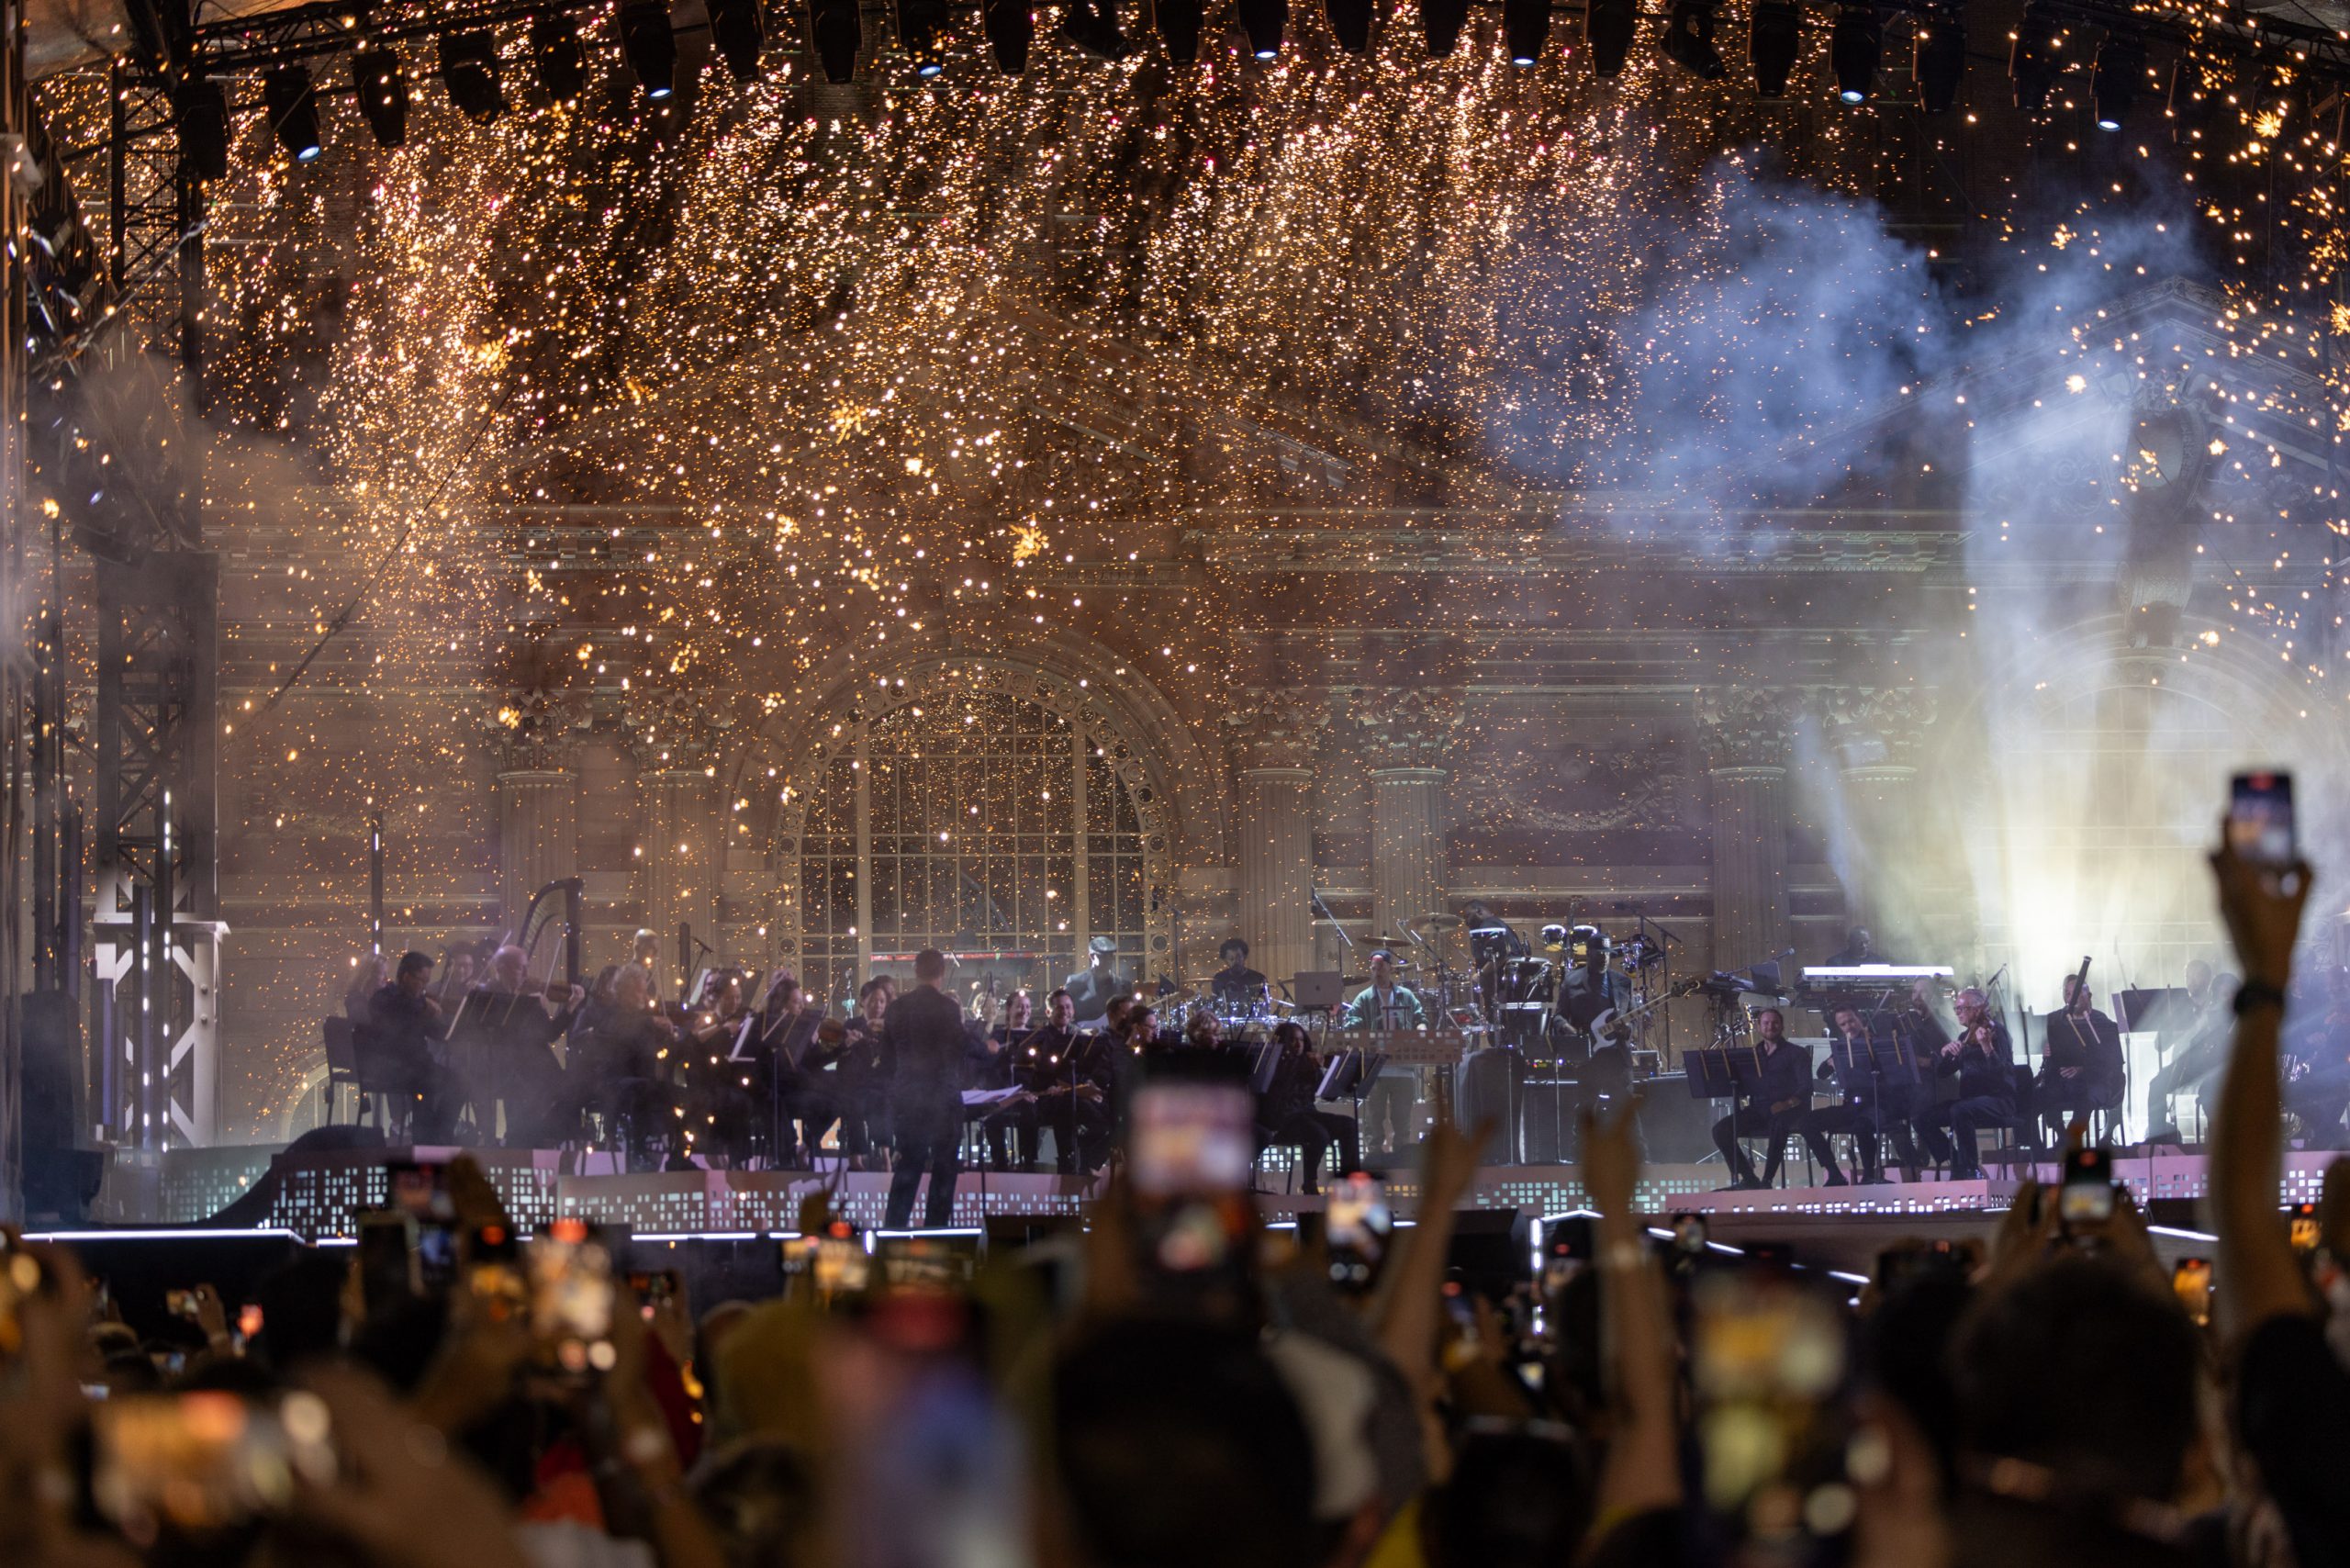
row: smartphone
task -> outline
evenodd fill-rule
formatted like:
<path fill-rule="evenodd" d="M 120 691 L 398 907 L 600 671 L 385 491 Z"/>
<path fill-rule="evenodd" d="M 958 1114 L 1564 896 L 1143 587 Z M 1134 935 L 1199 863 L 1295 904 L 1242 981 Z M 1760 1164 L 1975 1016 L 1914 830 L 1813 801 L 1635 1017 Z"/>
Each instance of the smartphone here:
<path fill-rule="evenodd" d="M 416 1246 L 421 1289 L 428 1294 L 444 1293 L 455 1282 L 460 1265 L 462 1230 L 451 1220 L 437 1218 L 419 1218 L 416 1223 Z"/>
<path fill-rule="evenodd" d="M 1382 1179 L 1364 1172 L 1340 1178 L 1331 1185 L 1322 1219 L 1329 1280 L 1338 1290 L 1358 1294 L 1369 1290 L 1376 1281 L 1390 1249 L 1393 1222 Z"/>
<path fill-rule="evenodd" d="M 263 1311 L 259 1304 L 246 1303 L 239 1308 L 237 1331 L 241 1338 L 249 1343 L 262 1335 L 264 1324 Z"/>
<path fill-rule="evenodd" d="M 363 1302 L 370 1316 L 381 1315 L 422 1294 L 423 1282 L 418 1250 L 418 1226 L 414 1215 L 401 1211 L 376 1210 L 360 1215 L 357 1248 Z"/>
<path fill-rule="evenodd" d="M 0 1358 L 15 1358 L 23 1346 L 22 1305 L 34 1296 L 44 1294 L 50 1288 L 50 1276 L 36 1254 L 26 1249 L 4 1232 L 0 1232 Z"/>
<path fill-rule="evenodd" d="M 1929 1243 L 1907 1245 L 1883 1250 L 1876 1257 L 1873 1278 L 1880 1291 L 1889 1291 L 1911 1279 L 1935 1273 L 1953 1274 L 1963 1278 L 1972 1267 L 1972 1260 L 1960 1246 L 1947 1239 L 1938 1239 Z"/>
<path fill-rule="evenodd" d="M 447 1167 L 442 1163 L 403 1160 L 387 1163 L 386 1207 L 412 1215 L 421 1220 L 448 1220 L 453 1216 L 453 1204 L 447 1186 Z"/>
<path fill-rule="evenodd" d="M 2321 1242 L 2320 1205 L 2315 1203 L 2301 1203 L 2292 1205 L 2288 1211 L 2288 1240 L 2293 1251 L 2305 1257 L 2316 1251 Z"/>
<path fill-rule="evenodd" d="M 92 1501 L 133 1539 L 151 1539 L 163 1526 L 189 1533 L 215 1530 L 282 1510 L 291 1503 L 298 1482 L 330 1485 L 339 1473 L 328 1407 L 316 1395 L 297 1391 L 267 1402 L 212 1391 L 112 1399 L 93 1408 Z"/>
<path fill-rule="evenodd" d="M 2066 1225 L 2103 1223 L 2110 1218 L 2114 1209 L 2115 1189 L 2111 1179 L 2110 1152 L 2101 1148 L 2085 1148 L 2066 1154 L 2065 1172 L 2059 1193 L 2059 1218 Z"/>
<path fill-rule="evenodd" d="M 1548 1226 L 1543 1237 L 1543 1286 L 1546 1295 L 1554 1296 L 1564 1291 L 1574 1277 L 1592 1263 L 1595 1248 L 1595 1231 L 1589 1215 L 1565 1215 Z"/>
<path fill-rule="evenodd" d="M 626 1277 L 627 1285 L 643 1318 L 650 1320 L 660 1306 L 676 1303 L 682 1292 L 681 1275 L 675 1270 L 631 1271 Z"/>
<path fill-rule="evenodd" d="M 1130 1170 L 1136 1193 L 1145 1198 L 1214 1197 L 1245 1192 L 1255 1161 L 1254 1097 L 1245 1084 L 1175 1081 L 1145 1083 L 1134 1092 L 1129 1148 Z"/>
<path fill-rule="evenodd" d="M 884 1290 L 960 1294 L 968 1289 L 977 1274 L 979 1260 L 977 1238 L 929 1237 L 891 1237 L 878 1239 L 870 1269 Z"/>
<path fill-rule="evenodd" d="M 523 1270 L 520 1245 L 510 1228 L 499 1223 L 477 1226 L 469 1238 L 466 1251 L 467 1288 L 480 1307 L 493 1321 L 509 1321 L 529 1312 L 531 1302 L 530 1288 Z"/>
<path fill-rule="evenodd" d="M 1773 1548 L 1773 1561 L 1803 1562 L 1817 1554 L 1789 1547 L 1831 1540 L 1848 1530 L 1854 1512 L 1844 1461 L 1851 1436 L 1846 1396 L 1852 1368 L 1842 1302 L 1794 1272 L 1745 1266 L 1703 1271 L 1692 1282 L 1691 1372 L 1696 1406 L 1695 1425 L 1705 1501 L 1732 1534 Z"/>
<path fill-rule="evenodd" d="M 2209 1324 L 2212 1286 L 2211 1265 L 2208 1260 L 2198 1258 L 2185 1258 L 2175 1266 L 2172 1282 L 2175 1295 L 2192 1321 L 2200 1326 Z"/>
<path fill-rule="evenodd" d="M 169 1315 L 193 1321 L 199 1316 L 199 1299 L 196 1292 L 174 1289 L 166 1292 L 166 1307 Z"/>
<path fill-rule="evenodd" d="M 2291 774 L 2281 771 L 2239 773 L 2232 778 L 2225 831 L 2226 845 L 2241 858 L 2262 865 L 2282 867 L 2294 863 L 2298 856 Z"/>
<path fill-rule="evenodd" d="M 526 1258 L 531 1291 L 531 1318 L 543 1364 L 572 1377 L 609 1370 L 617 1360 L 610 1335 L 616 1296 L 610 1252 L 591 1226 L 576 1218 L 559 1218 L 530 1244 Z"/>

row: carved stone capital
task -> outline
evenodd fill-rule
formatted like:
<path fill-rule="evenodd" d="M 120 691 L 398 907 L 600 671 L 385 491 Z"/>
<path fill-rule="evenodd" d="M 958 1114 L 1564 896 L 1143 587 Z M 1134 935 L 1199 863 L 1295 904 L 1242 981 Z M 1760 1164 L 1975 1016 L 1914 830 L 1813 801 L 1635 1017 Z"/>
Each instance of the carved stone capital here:
<path fill-rule="evenodd" d="M 616 718 L 626 747 L 640 767 L 649 770 L 700 769 L 714 765 L 724 737 L 733 725 L 733 713 L 679 689 L 636 686 L 621 695 Z"/>
<path fill-rule="evenodd" d="M 1927 734 L 1939 713 L 1939 696 L 1934 690 L 1913 687 L 1880 688 L 1837 688 L 1826 694 L 1825 719 L 1841 767 L 1848 768 L 1876 767 L 1915 767 L 1922 752 Z"/>
<path fill-rule="evenodd" d="M 1796 694 L 1784 689 L 1750 686 L 1723 686 L 1700 692 L 1698 711 L 1709 767 L 1716 769 L 1746 767 L 1784 767 L 1787 761 L 1797 722 L 1798 704 Z"/>
<path fill-rule="evenodd" d="M 1465 707 L 1456 692 L 1422 687 L 1359 689 L 1349 693 L 1348 724 L 1375 768 L 1431 767 L 1444 766 L 1466 721 Z"/>
<path fill-rule="evenodd" d="M 1317 694 L 1247 685 L 1237 690 L 1235 706 L 1222 720 L 1236 767 L 1242 769 L 1281 767 L 1311 767 L 1331 726 L 1329 709 Z"/>
<path fill-rule="evenodd" d="M 489 716 L 487 738 L 499 772 L 552 771 L 568 767 L 576 743 L 590 724 L 591 713 L 586 700 L 570 691 L 543 687 L 510 687 L 500 698 Z"/>

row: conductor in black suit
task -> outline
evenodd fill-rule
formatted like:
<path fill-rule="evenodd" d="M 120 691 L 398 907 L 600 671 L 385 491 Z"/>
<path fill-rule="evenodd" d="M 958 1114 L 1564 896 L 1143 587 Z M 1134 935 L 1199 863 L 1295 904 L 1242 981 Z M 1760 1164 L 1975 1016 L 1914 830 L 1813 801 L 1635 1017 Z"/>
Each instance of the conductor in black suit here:
<path fill-rule="evenodd" d="M 963 1116 L 960 1084 L 969 1038 L 959 1004 L 943 991 L 947 961 L 940 951 L 925 947 L 914 958 L 915 989 L 890 1002 L 881 1027 L 880 1072 L 890 1087 L 895 1156 L 885 1227 L 903 1230 L 910 1223 L 916 1193 L 925 1170 L 932 1177 L 923 1222 L 930 1228 L 943 1227 L 951 1221 Z"/>

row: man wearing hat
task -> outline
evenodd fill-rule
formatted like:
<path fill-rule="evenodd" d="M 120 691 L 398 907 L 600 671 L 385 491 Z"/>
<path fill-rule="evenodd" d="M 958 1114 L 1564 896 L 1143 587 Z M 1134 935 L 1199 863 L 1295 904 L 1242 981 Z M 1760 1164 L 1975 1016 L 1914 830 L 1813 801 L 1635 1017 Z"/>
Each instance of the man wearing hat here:
<path fill-rule="evenodd" d="M 1419 1139 L 1419 1069 L 1392 1061 L 1383 1066 L 1362 1106 L 1361 1148 L 1363 1153 L 1402 1154 Z M 1425 1007 L 1416 991 L 1400 982 L 1394 954 L 1382 949 L 1371 954 L 1370 983 L 1351 1000 L 1342 1015 L 1343 1026 L 1350 1029 L 1401 1030 L 1420 1028 L 1427 1023 Z"/>
<path fill-rule="evenodd" d="M 1063 983 L 1075 1007 L 1074 1023 L 1080 1025 L 1101 1022 L 1112 998 L 1128 993 L 1129 984 L 1113 968 L 1118 946 L 1113 938 L 1098 935 L 1090 940 L 1088 969 L 1071 975 Z"/>
<path fill-rule="evenodd" d="M 1251 1006 L 1264 1000 L 1267 977 L 1248 965 L 1249 948 L 1245 940 L 1236 935 L 1225 939 L 1219 950 L 1219 960 L 1225 966 L 1214 974 L 1211 980 L 1212 993 L 1218 1003 L 1237 1007 Z"/>

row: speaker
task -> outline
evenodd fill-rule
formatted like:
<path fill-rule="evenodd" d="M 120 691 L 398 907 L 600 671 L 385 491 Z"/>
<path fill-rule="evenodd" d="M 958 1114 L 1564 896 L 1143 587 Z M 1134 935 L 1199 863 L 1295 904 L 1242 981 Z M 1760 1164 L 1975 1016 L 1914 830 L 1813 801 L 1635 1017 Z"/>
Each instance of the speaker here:
<path fill-rule="evenodd" d="M 1524 1058 L 1515 1050 L 1490 1048 L 1470 1052 L 1458 1070 L 1455 1101 L 1456 1122 L 1463 1128 L 1472 1128 L 1490 1117 L 1494 1129 L 1480 1157 L 1482 1165 L 1509 1165 L 1518 1163 L 1516 1135 L 1526 1069 Z"/>
<path fill-rule="evenodd" d="M 27 1215 L 55 1223 L 80 1223 L 101 1186 L 106 1168 L 105 1151 L 75 1148 L 75 1105 L 81 1051 L 79 1019 L 73 998 L 62 991 L 40 991 L 22 996 L 23 1045 L 20 1104 L 24 1195 Z"/>

